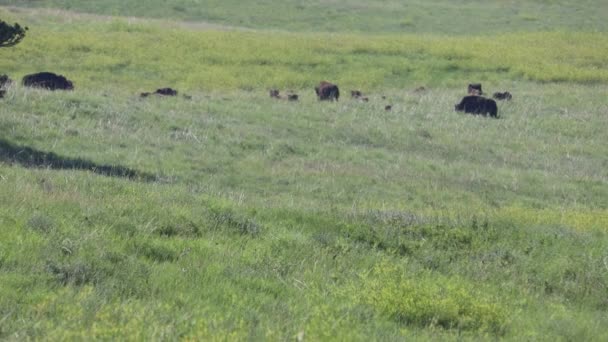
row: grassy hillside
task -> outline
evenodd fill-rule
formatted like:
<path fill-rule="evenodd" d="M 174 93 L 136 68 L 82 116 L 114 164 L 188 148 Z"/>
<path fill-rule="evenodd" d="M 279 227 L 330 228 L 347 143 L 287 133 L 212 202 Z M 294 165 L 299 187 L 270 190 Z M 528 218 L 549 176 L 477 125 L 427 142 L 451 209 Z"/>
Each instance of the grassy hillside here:
<path fill-rule="evenodd" d="M 351 31 L 368 33 L 373 32 L 463 34 L 486 35 L 509 32 L 559 30 L 596 31 L 606 32 L 608 28 L 605 18 L 608 13 L 608 2 L 595 0 L 570 1 L 566 0 L 415 0 L 411 1 L 385 0 L 380 1 L 358 0 L 331 1 L 319 0 L 305 2 L 293 0 L 275 1 L 271 0 L 257 1 L 221 0 L 150 0 L 146 1 L 126 0 L 85 1 L 81 0 L 0 0 L 0 5 L 59 8 L 98 14 L 160 18 L 167 18 L 199 22 L 200 21 L 241 27 L 274 29 L 292 31 L 336 32 Z"/>
<path fill-rule="evenodd" d="M 201 30 L 199 26 L 174 22 L 117 19 L 33 10 L 1 10 L 1 16 L 30 26 L 27 38 L 15 48 L 0 50 L 0 69 L 15 79 L 34 71 L 51 70 L 74 79 L 76 91 L 66 93 L 27 89 L 15 83 L 0 102 L 0 340 L 64 339 L 329 340 L 428 340 L 509 339 L 606 340 L 608 277 L 608 189 L 606 75 L 607 40 L 600 33 L 530 33 L 471 36 L 325 34 L 235 30 Z M 453 112 L 469 81 L 482 81 L 486 91 L 511 90 L 515 100 L 499 104 L 499 121 Z M 325 78 L 339 82 L 344 95 L 337 103 L 318 103 L 310 87 Z M 163 86 L 175 87 L 193 98 L 139 98 L 136 94 Z M 266 93 L 270 87 L 291 88 L 302 96 L 298 103 L 271 100 Z M 349 89 L 361 89 L 371 97 L 368 103 L 348 99 Z M 423 84 L 426 91 L 412 91 Z"/>
<path fill-rule="evenodd" d="M 15 77 L 44 69 L 69 74 L 79 86 L 88 89 L 118 88 L 133 91 L 166 84 L 188 90 L 237 89 L 263 91 L 271 87 L 311 89 L 319 80 L 330 79 L 345 87 L 378 90 L 412 88 L 420 86 L 462 86 L 470 81 L 490 82 L 498 87 L 510 87 L 514 81 L 598 83 L 608 81 L 605 57 L 608 53 L 608 38 L 602 33 L 529 33 L 506 34 L 489 37 L 451 37 L 428 35 L 367 35 L 339 34 L 331 35 L 184 29 L 171 22 L 158 26 L 124 20 L 95 21 L 94 17 L 64 17 L 59 14 L 46 16 L 44 11 L 34 11 L 22 20 L 31 27 L 27 42 L 3 52 L 0 68 Z M 19 14 L 6 12 L 9 18 Z"/>

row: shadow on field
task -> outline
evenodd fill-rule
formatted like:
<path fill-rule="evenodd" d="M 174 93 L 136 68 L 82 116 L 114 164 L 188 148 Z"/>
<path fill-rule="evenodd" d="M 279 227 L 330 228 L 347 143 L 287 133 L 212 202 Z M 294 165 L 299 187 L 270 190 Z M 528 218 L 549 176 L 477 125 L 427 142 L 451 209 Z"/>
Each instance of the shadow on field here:
<path fill-rule="evenodd" d="M 111 177 L 119 177 L 150 182 L 158 180 L 156 176 L 148 173 L 142 172 L 118 165 L 103 165 L 97 164 L 91 161 L 79 158 L 74 159 L 60 156 L 52 152 L 47 152 L 41 151 L 25 146 L 18 146 L 0 138 L 0 160 L 12 164 L 19 164 L 25 167 L 32 168 L 71 169 L 84 170 Z"/>

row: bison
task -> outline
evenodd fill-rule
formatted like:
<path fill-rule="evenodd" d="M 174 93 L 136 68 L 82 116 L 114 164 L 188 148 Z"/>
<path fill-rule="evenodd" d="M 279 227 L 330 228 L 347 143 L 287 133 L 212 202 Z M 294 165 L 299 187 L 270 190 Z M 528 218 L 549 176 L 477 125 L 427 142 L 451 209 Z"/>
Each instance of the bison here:
<path fill-rule="evenodd" d="M 292 93 L 288 93 L 286 96 L 280 95 L 280 91 L 276 89 L 273 89 L 269 91 L 269 94 L 272 99 L 273 98 L 281 100 L 283 100 L 285 99 L 289 101 L 297 101 L 299 100 L 299 96 L 296 94 Z"/>
<path fill-rule="evenodd" d="M 357 90 L 351 90 L 351 98 L 357 99 L 362 97 L 363 95 L 361 91 Z"/>
<path fill-rule="evenodd" d="M 280 98 L 280 93 L 278 89 L 271 89 L 269 92 L 270 97 L 273 98 L 278 98 L 276 99 Z"/>
<path fill-rule="evenodd" d="M 483 86 L 479 83 L 468 84 L 468 89 L 467 93 L 470 95 L 483 95 L 482 87 Z"/>
<path fill-rule="evenodd" d="M 455 105 L 455 111 L 464 111 L 465 113 L 478 114 L 485 116 L 490 115 L 490 117 L 497 118 L 497 105 L 495 101 L 481 96 L 471 95 L 463 98 L 459 104 Z"/>
<path fill-rule="evenodd" d="M 497 100 L 507 100 L 507 101 L 512 99 L 512 95 L 510 92 L 506 91 L 504 92 L 496 92 L 493 94 L 493 98 Z"/>
<path fill-rule="evenodd" d="M 332 100 L 338 101 L 340 95 L 338 86 L 326 81 L 322 81 L 316 88 L 315 86 L 315 91 L 317 95 L 319 100 Z"/>
<path fill-rule="evenodd" d="M 166 96 L 176 96 L 178 92 L 175 90 L 171 88 L 161 88 L 156 90 L 155 94 Z"/>
<path fill-rule="evenodd" d="M 61 75 L 57 75 L 53 73 L 49 72 L 42 72 L 38 73 L 27 75 L 23 77 L 22 82 L 24 86 L 41 88 L 51 90 L 73 90 L 74 88 L 72 82 Z"/>
<path fill-rule="evenodd" d="M 0 75 L 0 89 L 4 88 L 5 86 L 9 86 L 12 82 L 12 80 L 7 76 L 9 75 Z"/>
<path fill-rule="evenodd" d="M 178 92 L 175 90 L 171 88 L 160 88 L 155 91 L 156 92 L 150 93 L 152 92 L 146 92 L 140 93 L 140 98 L 145 98 L 151 95 L 171 96 L 176 96 Z M 185 98 L 188 98 L 188 95 L 184 95 Z"/>

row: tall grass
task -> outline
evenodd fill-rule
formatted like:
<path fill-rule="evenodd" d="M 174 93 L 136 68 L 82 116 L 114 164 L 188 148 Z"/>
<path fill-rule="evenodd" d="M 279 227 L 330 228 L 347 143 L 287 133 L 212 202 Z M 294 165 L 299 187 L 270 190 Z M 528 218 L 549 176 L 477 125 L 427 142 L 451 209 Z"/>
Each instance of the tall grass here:
<path fill-rule="evenodd" d="M 414 36 L 331 34 L 300 34 L 176 29 L 116 20 L 111 22 L 85 23 L 78 21 L 61 28 L 44 22 L 31 26 L 27 40 L 15 48 L 2 52 L 5 56 L 0 63 L 0 68 L 17 77 L 40 70 L 50 70 L 66 74 L 75 80 L 78 87 L 91 88 L 112 88 L 119 82 L 124 89 L 137 90 L 170 85 L 189 90 L 237 89 L 256 90 L 272 88 L 309 88 L 321 80 L 328 79 L 350 87 L 369 89 L 414 87 L 421 85 L 460 85 L 474 80 L 494 83 L 517 80 L 548 82 L 596 83 L 608 80 L 604 55 L 608 54 L 608 40 L 602 33 L 529 33 L 507 34 L 489 37 L 460 38 L 428 35 Z"/>
<path fill-rule="evenodd" d="M 594 33 L 532 33 L 498 36 L 495 41 L 480 37 L 411 36 L 201 31 L 116 20 L 63 22 L 41 17 L 21 45 L 1 52 L 0 66 L 15 80 L 24 74 L 45 69 L 64 74 L 76 82 L 74 92 L 51 92 L 10 85 L 0 107 L 0 339 L 241 340 L 416 340 L 509 339 L 606 340 L 608 211 L 606 86 L 603 73 L 589 71 L 604 65 L 605 38 Z M 472 79 L 483 81 L 485 91 L 510 90 L 515 99 L 499 103 L 500 120 L 455 113 L 452 108 Z M 329 103 L 317 101 L 310 86 L 325 78 L 339 82 L 345 93 L 359 87 L 371 98 L 367 103 L 347 98 Z M 171 85 L 192 98 L 139 98 L 138 92 Z M 299 103 L 269 99 L 268 87 L 293 88 L 301 94 Z M 410 91 L 423 84 L 425 91 Z"/>
<path fill-rule="evenodd" d="M 108 0 L 101 2 L 77 0 L 57 0 L 35 1 L 0 0 L 0 5 L 61 8 L 75 11 L 113 15 L 177 19 L 198 22 L 202 21 L 231 26 L 263 29 L 286 30 L 294 32 L 356 32 L 367 33 L 374 32 L 491 35 L 498 33 L 558 30 L 565 31 L 593 31 L 605 32 L 608 28 L 604 17 L 608 10 L 608 5 L 600 0 L 569 1 L 565 0 L 512 0 L 507 2 L 499 0 L 470 1 L 456 0 L 414 0 L 405 2 L 396 0 L 370 1 L 358 0 L 330 1 L 308 1 L 304 3 L 296 0 L 243 2 L 236 0 L 166 0 L 149 0 L 145 2 L 134 0 Z"/>

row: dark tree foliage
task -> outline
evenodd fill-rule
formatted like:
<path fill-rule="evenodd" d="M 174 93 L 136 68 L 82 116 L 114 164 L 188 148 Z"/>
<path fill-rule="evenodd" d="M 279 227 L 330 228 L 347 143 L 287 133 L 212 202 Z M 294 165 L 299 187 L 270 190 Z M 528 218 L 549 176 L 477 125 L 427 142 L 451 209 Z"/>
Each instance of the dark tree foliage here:
<path fill-rule="evenodd" d="M 25 32 L 29 29 L 26 27 L 21 27 L 17 22 L 13 25 L 8 24 L 0 19 L 0 47 L 8 47 L 13 46 L 17 44 L 25 37 Z"/>

